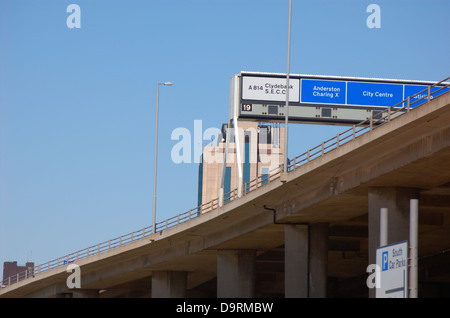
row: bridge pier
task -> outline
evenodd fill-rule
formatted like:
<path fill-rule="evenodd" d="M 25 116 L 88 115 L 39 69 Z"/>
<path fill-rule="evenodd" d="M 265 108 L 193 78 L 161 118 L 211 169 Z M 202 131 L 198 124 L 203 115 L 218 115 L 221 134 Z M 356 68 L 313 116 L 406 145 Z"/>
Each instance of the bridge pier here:
<path fill-rule="evenodd" d="M 317 223 L 310 225 L 303 225 L 285 224 L 285 298 L 325 298 L 326 294 L 328 247 L 328 223 Z"/>
<path fill-rule="evenodd" d="M 374 187 L 369 189 L 368 194 L 369 213 L 368 216 L 368 234 L 369 264 L 376 264 L 376 250 L 380 245 L 380 208 L 387 208 L 388 212 L 387 222 L 388 226 L 387 233 L 387 243 L 389 244 L 407 240 L 409 239 L 409 221 L 410 199 L 419 199 L 419 189 L 413 188 L 387 187 Z M 375 297 L 375 291 L 373 288 L 369 290 L 369 298 Z"/>
<path fill-rule="evenodd" d="M 152 298 L 186 298 L 187 280 L 187 271 L 154 271 L 152 274 Z"/>
<path fill-rule="evenodd" d="M 250 298 L 254 297 L 255 285 L 255 272 L 256 250 L 234 249 L 232 250 L 218 250 L 217 255 L 217 298 Z"/>
<path fill-rule="evenodd" d="M 285 226 L 285 298 L 308 298 L 308 278 L 309 240 L 309 225 L 293 225 L 289 224 Z"/>
<path fill-rule="evenodd" d="M 315 223 L 310 225 L 309 263 L 309 298 L 326 298 L 327 282 L 328 244 L 328 223 Z"/>

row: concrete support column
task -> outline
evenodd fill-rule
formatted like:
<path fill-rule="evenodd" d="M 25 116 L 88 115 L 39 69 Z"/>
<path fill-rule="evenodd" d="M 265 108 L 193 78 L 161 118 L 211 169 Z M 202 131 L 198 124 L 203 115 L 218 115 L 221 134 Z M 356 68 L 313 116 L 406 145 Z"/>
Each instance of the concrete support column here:
<path fill-rule="evenodd" d="M 309 251 L 309 225 L 285 225 L 285 298 L 307 298 L 308 296 Z"/>
<path fill-rule="evenodd" d="M 309 298 L 326 298 L 327 280 L 328 249 L 328 223 L 316 223 L 310 225 L 309 261 Z"/>
<path fill-rule="evenodd" d="M 182 298 L 186 297 L 187 281 L 187 272 L 183 271 L 154 271 L 152 274 L 152 298 Z"/>
<path fill-rule="evenodd" d="M 369 222 L 368 234 L 369 238 L 368 246 L 369 252 L 369 264 L 376 264 L 376 250 L 380 245 L 380 212 L 381 208 L 387 208 L 387 224 L 388 228 L 387 235 L 387 243 L 389 244 L 409 239 L 409 221 L 410 199 L 419 199 L 419 190 L 412 188 L 384 187 L 378 188 L 369 188 L 368 198 L 369 208 L 368 220 Z M 373 288 L 369 290 L 369 297 L 375 297 L 375 291 Z"/>
<path fill-rule="evenodd" d="M 85 289 L 85 290 L 76 289 L 72 291 L 72 298 L 99 298 L 99 291 L 97 290 L 89 290 Z"/>
<path fill-rule="evenodd" d="M 235 250 L 219 250 L 217 253 L 217 298 L 250 298 L 254 297 L 255 285 L 255 272 L 256 250 L 244 250 L 239 249 Z"/>

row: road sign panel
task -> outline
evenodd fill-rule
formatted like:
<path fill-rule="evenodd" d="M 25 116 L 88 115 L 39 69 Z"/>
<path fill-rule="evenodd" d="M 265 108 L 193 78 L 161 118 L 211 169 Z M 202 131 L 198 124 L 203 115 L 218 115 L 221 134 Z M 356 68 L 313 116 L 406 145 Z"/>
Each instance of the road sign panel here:
<path fill-rule="evenodd" d="M 405 93 L 403 94 L 407 97 L 410 96 L 417 94 L 416 96 L 411 97 L 410 101 L 411 105 L 411 108 L 413 108 L 426 102 L 427 102 L 427 97 L 428 93 L 427 88 L 429 86 L 423 85 L 405 85 Z M 449 88 L 433 87 L 430 91 L 430 99 L 432 99 L 450 90 L 449 89 Z"/>
<path fill-rule="evenodd" d="M 269 101 L 286 102 L 286 78 L 261 77 L 246 76 L 242 78 L 242 99 L 249 100 L 260 100 Z M 289 84 L 290 88 L 289 93 L 289 102 L 299 102 L 299 79 L 290 79 Z"/>
<path fill-rule="evenodd" d="M 376 117 L 383 110 L 390 106 L 402 107 L 407 105 L 398 104 L 408 97 L 435 83 L 429 82 L 367 78 L 362 78 L 331 76 L 303 75 L 290 74 L 289 87 L 289 121 L 301 123 L 321 123 L 339 125 L 347 125 L 356 124 L 368 120 L 371 116 Z M 236 83 L 232 90 L 233 101 L 231 105 L 230 114 L 236 114 L 239 119 L 254 121 L 285 122 L 286 106 L 286 78 L 285 74 L 245 72 L 233 76 L 232 83 Z M 449 91 L 448 86 L 439 92 L 434 94 L 442 86 L 431 88 L 432 98 Z M 392 115 L 391 119 L 406 111 L 405 109 Z M 426 101 L 422 100 L 410 106 L 414 107 Z M 416 99 L 424 96 L 420 94 Z M 411 103 L 415 100 L 411 97 Z"/>
<path fill-rule="evenodd" d="M 346 88 L 346 82 L 342 81 L 315 80 L 308 79 L 301 79 L 301 102 L 305 103 L 338 104 L 343 105 L 345 104 Z"/>
<path fill-rule="evenodd" d="M 384 246 L 378 248 L 376 252 L 376 262 L 380 269 L 379 273 L 380 277 L 380 284 L 379 288 L 376 288 L 376 298 L 407 298 L 408 274 L 408 245 L 406 241 L 401 242 Z"/>
<path fill-rule="evenodd" d="M 403 100 L 403 85 L 399 84 L 376 83 L 358 82 L 348 82 L 347 101 L 348 105 L 377 106 L 383 106 L 387 107 L 395 105 Z"/>

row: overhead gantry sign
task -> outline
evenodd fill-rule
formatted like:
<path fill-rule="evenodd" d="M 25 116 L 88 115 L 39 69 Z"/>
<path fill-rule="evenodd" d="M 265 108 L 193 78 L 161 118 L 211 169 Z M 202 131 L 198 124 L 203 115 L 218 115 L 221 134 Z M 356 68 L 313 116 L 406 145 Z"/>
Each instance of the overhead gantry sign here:
<path fill-rule="evenodd" d="M 300 123 L 345 125 L 352 125 L 364 121 L 390 106 L 405 106 L 400 102 L 424 90 L 426 91 L 411 98 L 411 108 L 416 106 L 426 101 L 414 102 L 427 94 L 426 89 L 435 82 L 397 80 L 309 75 L 290 75 L 289 83 L 289 122 Z M 234 82 L 231 94 L 236 97 L 232 103 L 230 111 L 231 115 L 236 114 L 239 120 L 265 121 L 272 122 L 284 122 L 285 118 L 286 88 L 286 74 L 240 72 L 242 73 L 233 76 Z M 449 88 L 442 89 L 435 93 L 441 87 L 435 86 L 430 93 L 430 99 L 446 92 Z"/>

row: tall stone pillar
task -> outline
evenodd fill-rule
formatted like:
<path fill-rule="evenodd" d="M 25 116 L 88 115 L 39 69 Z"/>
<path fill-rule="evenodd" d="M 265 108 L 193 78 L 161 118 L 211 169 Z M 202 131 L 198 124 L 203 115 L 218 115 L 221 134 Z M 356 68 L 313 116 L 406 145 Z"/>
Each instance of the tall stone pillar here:
<path fill-rule="evenodd" d="M 255 282 L 255 272 L 256 250 L 251 250 L 238 249 L 234 250 L 219 250 L 217 253 L 217 298 L 251 298 L 254 296 Z"/>
<path fill-rule="evenodd" d="M 327 281 L 328 249 L 328 223 L 316 223 L 310 225 L 309 263 L 309 298 L 326 298 Z"/>
<path fill-rule="evenodd" d="M 285 298 L 307 298 L 308 296 L 309 250 L 309 225 L 285 225 Z"/>
<path fill-rule="evenodd" d="M 187 272 L 183 271 L 154 271 L 152 274 L 152 298 L 182 298 L 186 297 L 187 281 Z"/>
<path fill-rule="evenodd" d="M 368 231 L 369 240 L 368 244 L 369 256 L 369 264 L 376 264 L 376 250 L 380 245 L 380 212 L 381 208 L 387 208 L 387 224 L 388 228 L 387 233 L 388 244 L 404 241 L 409 239 L 409 219 L 410 199 L 419 199 L 419 190 L 414 188 L 386 187 L 369 188 L 368 196 L 369 210 L 368 218 L 369 226 Z M 375 291 L 373 288 L 369 290 L 369 297 L 375 297 Z"/>
<path fill-rule="evenodd" d="M 327 280 L 328 250 L 328 223 L 316 223 L 309 225 L 303 225 L 285 224 L 285 297 L 288 298 L 326 298 Z"/>

